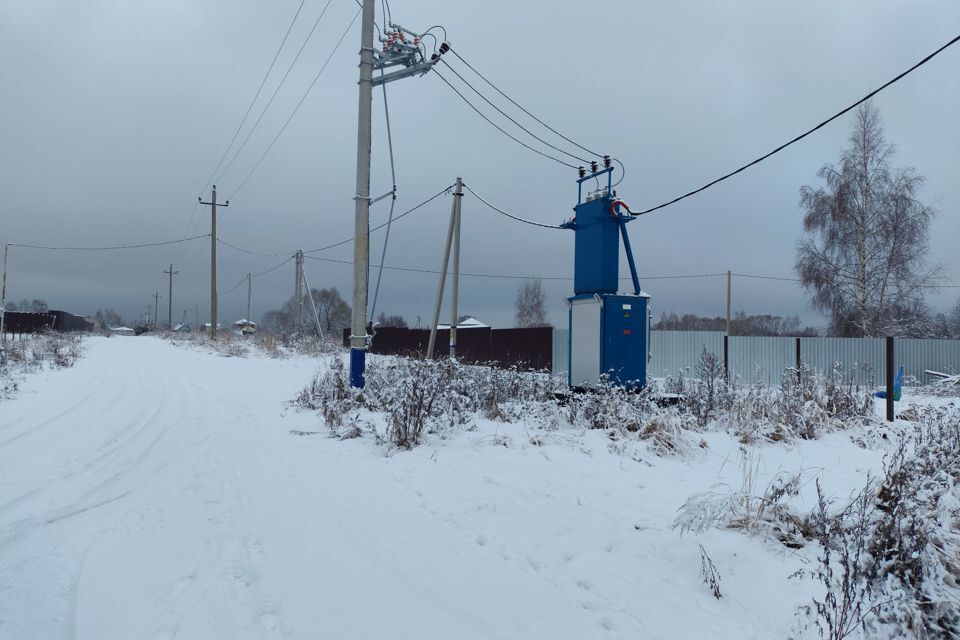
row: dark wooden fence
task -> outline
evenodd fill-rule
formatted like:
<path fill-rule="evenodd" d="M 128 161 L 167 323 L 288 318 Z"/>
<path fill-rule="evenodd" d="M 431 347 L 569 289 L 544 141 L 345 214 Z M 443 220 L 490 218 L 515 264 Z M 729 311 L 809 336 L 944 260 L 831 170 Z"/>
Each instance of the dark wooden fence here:
<path fill-rule="evenodd" d="M 83 318 L 64 311 L 55 310 L 44 313 L 21 312 L 9 311 L 4 314 L 4 329 L 6 333 L 18 335 L 42 332 L 48 330 L 52 330 L 64 332 L 77 331 L 89 331 L 93 329 L 93 324 Z"/>
<path fill-rule="evenodd" d="M 482 328 L 457 329 L 457 360 L 470 364 L 484 364 L 491 363 L 501 367 L 518 366 L 528 370 L 550 370 L 552 366 L 552 327 L 547 327 L 498 329 Z M 385 327 L 378 328 L 370 349 L 370 353 L 388 355 L 425 356 L 431 332 L 427 329 L 413 329 Z M 444 357 L 449 353 L 449 329 L 437 330 L 435 352 L 437 356 Z M 344 346 L 349 346 L 350 329 L 343 329 Z"/>

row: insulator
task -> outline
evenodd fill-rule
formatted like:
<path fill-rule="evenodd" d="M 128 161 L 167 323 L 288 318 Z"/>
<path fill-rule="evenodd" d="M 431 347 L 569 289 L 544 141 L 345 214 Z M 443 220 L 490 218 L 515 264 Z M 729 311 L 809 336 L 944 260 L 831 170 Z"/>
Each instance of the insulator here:
<path fill-rule="evenodd" d="M 440 50 L 441 55 L 446 53 L 450 48 L 448 43 L 444 42 L 440 45 L 439 51 Z"/>
<path fill-rule="evenodd" d="M 581 166 L 579 167 L 578 168 L 578 174 L 580 178 L 581 178 L 585 177 L 586 173 L 585 167 Z"/>
<path fill-rule="evenodd" d="M 591 167 L 591 172 L 595 174 L 598 170 L 598 163 L 595 161 L 591 161 L 590 165 Z"/>
<path fill-rule="evenodd" d="M 609 155 L 604 155 L 603 158 L 603 164 L 605 168 L 609 168 L 611 165 L 611 159 Z"/>
<path fill-rule="evenodd" d="M 431 56 L 431 61 L 436 61 L 439 57 L 440 56 L 436 53 L 433 53 Z"/>
<path fill-rule="evenodd" d="M 420 39 L 421 38 L 418 37 L 414 38 L 413 43 L 415 45 L 419 45 L 420 43 Z"/>

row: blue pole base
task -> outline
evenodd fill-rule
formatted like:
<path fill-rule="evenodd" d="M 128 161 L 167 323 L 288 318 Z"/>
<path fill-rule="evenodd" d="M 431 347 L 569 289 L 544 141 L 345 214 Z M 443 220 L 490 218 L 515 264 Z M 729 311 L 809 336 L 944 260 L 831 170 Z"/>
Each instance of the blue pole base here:
<path fill-rule="evenodd" d="M 350 355 L 350 383 L 351 387 L 362 389 L 365 385 L 365 361 L 366 349 L 351 348 Z"/>

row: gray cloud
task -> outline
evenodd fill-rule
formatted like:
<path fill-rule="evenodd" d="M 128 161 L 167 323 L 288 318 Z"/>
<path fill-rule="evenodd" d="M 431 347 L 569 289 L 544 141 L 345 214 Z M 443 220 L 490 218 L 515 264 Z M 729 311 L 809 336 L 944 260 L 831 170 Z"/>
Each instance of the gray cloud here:
<path fill-rule="evenodd" d="M 658 204 L 760 155 L 879 85 L 957 34 L 960 6 L 955 2 L 650 3 L 464 2 L 393 2 L 394 19 L 417 29 L 441 22 L 463 56 L 534 113 L 586 146 L 623 158 L 628 170 L 619 193 L 635 207 Z M 37 1 L 0 6 L 0 242 L 89 245 L 166 240 L 209 230 L 209 210 L 194 208 L 196 197 L 238 124 L 298 3 Z M 314 248 L 352 236 L 356 127 L 356 25 L 277 145 L 239 193 L 235 189 L 276 134 L 357 9 L 349 0 L 334 1 L 261 125 L 219 185 L 221 198 L 232 198 L 218 229 L 226 241 L 267 254 Z M 791 277 L 794 247 L 800 232 L 799 186 L 814 183 L 820 165 L 835 160 L 848 135 L 848 122 L 842 120 L 729 182 L 629 225 L 643 285 L 654 297 L 654 310 L 722 314 L 725 279 L 642 280 L 646 276 L 732 271 Z M 515 145 L 478 118 L 437 78 L 429 76 L 388 86 L 399 183 L 398 211 L 405 210 L 461 176 L 486 199 L 526 217 L 554 224 L 568 215 L 576 197 L 575 173 Z M 59 253 L 11 249 L 9 298 L 43 297 L 55 306 L 84 313 L 109 305 L 134 318 L 159 290 L 166 310 L 164 267 L 176 264 L 175 315 L 208 301 L 209 247 L 197 240 L 184 246 L 111 253 Z M 960 284 L 955 242 L 960 235 L 960 54 L 952 49 L 875 99 L 902 164 L 914 166 L 929 179 L 922 195 L 942 211 L 932 235 L 932 258 L 949 263 L 948 278 Z M 468 196 L 464 202 L 462 269 L 471 272 L 554 277 L 572 275 L 572 233 L 531 228 L 497 215 Z M 397 223 L 391 234 L 388 265 L 437 269 L 451 198 L 445 197 Z M 733 306 L 754 313 L 800 314 L 808 322 L 820 321 L 792 282 L 736 279 Z M 386 271 L 378 309 L 415 319 L 430 316 L 437 276 Z M 510 324 L 516 280 L 463 278 L 460 308 L 496 325 Z M 220 247 L 219 291 L 225 292 L 247 273 L 266 270 L 283 258 L 253 256 Z M 293 263 L 254 281 L 255 318 L 292 294 Z M 380 93 L 374 95 L 374 193 L 391 187 Z M 349 301 L 352 271 L 348 265 L 307 261 L 313 286 L 337 286 Z M 284 71 L 322 7 L 320 0 L 308 0 L 277 66 Z M 554 323 L 562 323 L 569 281 L 545 281 Z M 221 314 L 228 319 L 244 315 L 246 286 L 221 297 Z M 317 255 L 350 261 L 351 244 Z M 387 200 L 372 209 L 372 224 L 386 220 Z M 930 300 L 944 307 L 958 296 L 954 290 Z M 373 235 L 372 254 L 379 257 L 383 235 Z"/>

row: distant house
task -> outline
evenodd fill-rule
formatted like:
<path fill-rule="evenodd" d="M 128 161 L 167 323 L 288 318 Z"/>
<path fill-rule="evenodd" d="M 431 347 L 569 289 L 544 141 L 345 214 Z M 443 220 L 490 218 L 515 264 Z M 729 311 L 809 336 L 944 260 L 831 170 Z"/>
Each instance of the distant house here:
<path fill-rule="evenodd" d="M 488 325 L 471 316 L 468 316 L 456 324 L 457 330 L 467 329 L 490 328 Z M 450 330 L 450 324 L 437 324 L 437 330 Z"/>
<path fill-rule="evenodd" d="M 174 332 L 187 333 L 192 332 L 192 327 L 185 323 L 178 323 L 173 329 Z"/>
<path fill-rule="evenodd" d="M 245 335 L 255 333 L 257 326 L 255 322 L 246 319 L 242 319 L 233 323 L 232 325 L 234 329 Z"/>

